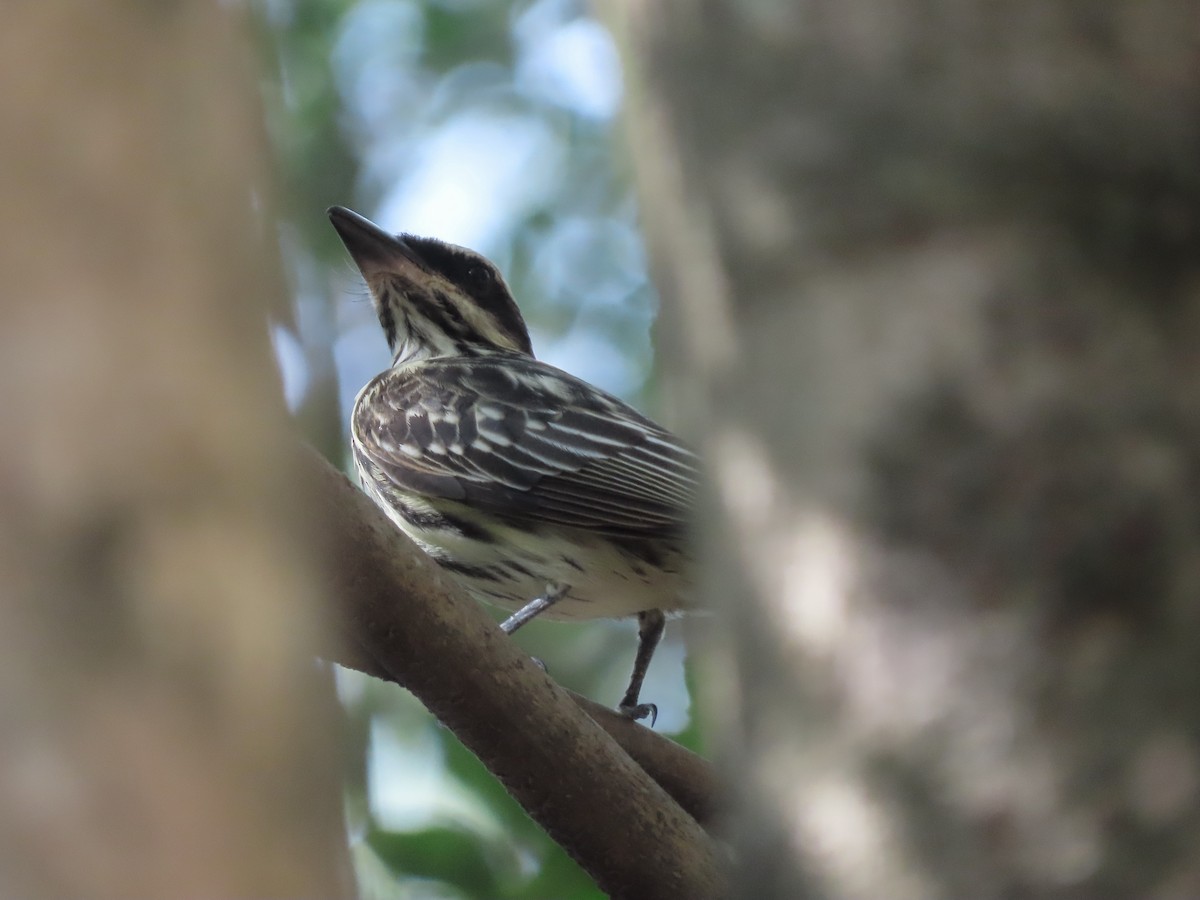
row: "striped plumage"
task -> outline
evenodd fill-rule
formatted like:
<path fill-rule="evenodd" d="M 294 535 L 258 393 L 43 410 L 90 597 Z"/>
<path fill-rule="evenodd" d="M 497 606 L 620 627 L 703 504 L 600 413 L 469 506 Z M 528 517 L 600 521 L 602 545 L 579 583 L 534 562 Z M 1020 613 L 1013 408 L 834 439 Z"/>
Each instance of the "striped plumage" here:
<path fill-rule="evenodd" d="M 671 434 L 618 399 L 533 357 L 526 325 L 501 276 L 490 262 L 470 251 L 431 239 L 390 235 L 351 211 L 334 207 L 329 216 L 368 284 L 394 363 L 365 386 L 355 401 L 351 426 L 353 454 L 365 490 L 409 536 L 480 599 L 522 612 L 505 624 L 509 632 L 537 613 L 562 620 L 639 615 L 641 640 L 634 674 L 620 708 L 637 718 L 654 712 L 638 700 L 642 678 L 663 628 L 663 612 L 685 605 L 688 562 L 683 538 L 696 487 L 696 459 Z"/>

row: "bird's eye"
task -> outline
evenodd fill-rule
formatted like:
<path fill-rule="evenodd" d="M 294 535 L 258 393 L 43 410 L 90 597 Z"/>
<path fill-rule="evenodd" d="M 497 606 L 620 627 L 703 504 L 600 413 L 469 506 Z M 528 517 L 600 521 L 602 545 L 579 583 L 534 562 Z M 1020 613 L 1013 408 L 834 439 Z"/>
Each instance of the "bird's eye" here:
<path fill-rule="evenodd" d="M 484 287 L 490 284 L 492 280 L 492 275 L 491 271 L 488 267 L 481 265 L 472 265 L 466 272 L 467 281 L 472 285 L 476 287 Z"/>

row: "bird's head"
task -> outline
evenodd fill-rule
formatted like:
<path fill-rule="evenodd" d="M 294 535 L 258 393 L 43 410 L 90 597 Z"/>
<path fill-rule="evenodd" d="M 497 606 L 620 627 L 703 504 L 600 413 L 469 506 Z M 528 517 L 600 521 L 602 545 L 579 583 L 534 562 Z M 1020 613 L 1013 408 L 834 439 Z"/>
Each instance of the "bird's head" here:
<path fill-rule="evenodd" d="M 493 350 L 507 350 L 533 355 L 528 330 L 509 289 L 494 264 L 471 250 L 430 238 L 386 233 L 367 219 L 341 206 L 328 209 L 329 218 L 364 278 L 396 363 L 436 357 L 473 355 Z"/>

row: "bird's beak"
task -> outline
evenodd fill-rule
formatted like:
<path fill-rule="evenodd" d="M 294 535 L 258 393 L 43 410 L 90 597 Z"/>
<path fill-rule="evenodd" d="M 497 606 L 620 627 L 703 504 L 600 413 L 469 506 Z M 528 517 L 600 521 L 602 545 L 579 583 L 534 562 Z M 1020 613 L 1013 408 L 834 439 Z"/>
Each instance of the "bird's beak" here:
<path fill-rule="evenodd" d="M 424 271 L 424 265 L 403 238 L 386 232 L 364 217 L 344 207 L 332 206 L 327 211 L 330 221 L 364 277 L 369 280 L 373 275 L 385 272 L 395 272 L 408 266 Z"/>

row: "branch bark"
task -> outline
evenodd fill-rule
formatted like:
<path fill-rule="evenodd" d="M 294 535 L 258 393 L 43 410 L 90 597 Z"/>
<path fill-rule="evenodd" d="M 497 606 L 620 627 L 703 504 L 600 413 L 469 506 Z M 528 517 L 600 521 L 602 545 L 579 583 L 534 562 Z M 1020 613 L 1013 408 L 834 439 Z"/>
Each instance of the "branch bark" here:
<path fill-rule="evenodd" d="M 357 489 L 312 450 L 303 449 L 299 463 L 305 483 L 314 486 L 318 499 L 316 518 L 325 530 L 330 552 L 325 593 L 337 606 L 335 614 L 347 639 L 343 645 L 326 648 L 329 658 L 407 687 L 485 763 L 537 822 L 612 896 L 635 898 L 719 897 L 725 894 L 723 874 L 713 842 L 667 791 L 671 791 L 700 818 L 711 819 L 715 793 L 707 764 L 684 749 L 589 701 L 577 702 L 529 659 L 498 627 Z"/>

